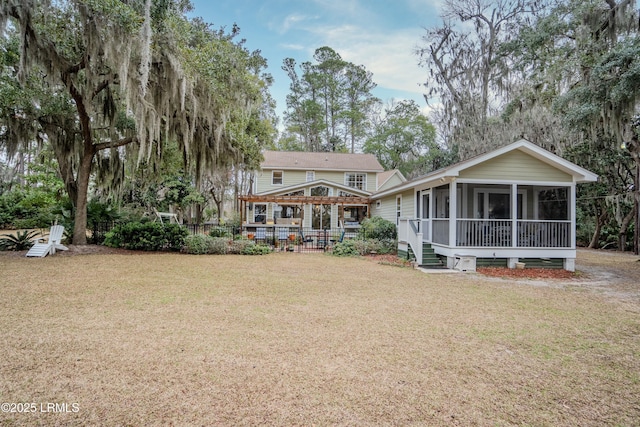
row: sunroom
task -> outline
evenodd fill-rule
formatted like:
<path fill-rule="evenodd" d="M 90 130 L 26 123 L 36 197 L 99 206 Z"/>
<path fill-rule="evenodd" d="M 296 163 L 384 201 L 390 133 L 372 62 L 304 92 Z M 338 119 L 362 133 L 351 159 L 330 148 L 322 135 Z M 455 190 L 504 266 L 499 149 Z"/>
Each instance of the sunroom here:
<path fill-rule="evenodd" d="M 514 268 L 518 261 L 539 262 L 543 260 L 573 271 L 576 251 L 575 235 L 576 187 L 578 183 L 596 181 L 596 175 L 525 140 L 513 144 L 406 183 L 383 193 L 374 195 L 375 199 L 392 201 L 396 197 L 396 221 L 398 225 L 399 253 L 413 253 L 419 261 L 424 251 L 431 250 L 445 261 L 450 269 L 461 256 L 472 256 L 481 263 L 488 260 Z"/>

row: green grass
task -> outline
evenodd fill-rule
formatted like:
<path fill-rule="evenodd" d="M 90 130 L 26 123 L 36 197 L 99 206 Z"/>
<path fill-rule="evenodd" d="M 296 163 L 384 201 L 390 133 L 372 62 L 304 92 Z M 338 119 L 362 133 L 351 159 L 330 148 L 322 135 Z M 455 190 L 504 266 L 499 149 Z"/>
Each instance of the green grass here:
<path fill-rule="evenodd" d="M 78 402 L 80 412 L 63 414 L 0 414 L 0 425 L 370 425 L 634 425 L 639 422 L 640 312 L 637 304 L 578 289 L 529 286 L 472 274 L 430 275 L 410 269 L 376 264 L 369 260 L 331 257 L 320 254 L 274 254 L 263 256 L 189 256 L 174 254 L 54 256 L 36 260 L 0 255 L 0 402 Z"/>

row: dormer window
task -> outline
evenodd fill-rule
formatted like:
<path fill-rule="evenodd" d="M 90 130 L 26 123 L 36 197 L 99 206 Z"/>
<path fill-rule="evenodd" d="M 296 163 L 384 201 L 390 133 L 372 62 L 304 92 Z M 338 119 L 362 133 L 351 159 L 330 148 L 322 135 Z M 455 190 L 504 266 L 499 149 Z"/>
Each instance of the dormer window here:
<path fill-rule="evenodd" d="M 283 183 L 283 171 L 274 171 L 276 170 L 272 171 L 272 185 L 282 185 Z"/>

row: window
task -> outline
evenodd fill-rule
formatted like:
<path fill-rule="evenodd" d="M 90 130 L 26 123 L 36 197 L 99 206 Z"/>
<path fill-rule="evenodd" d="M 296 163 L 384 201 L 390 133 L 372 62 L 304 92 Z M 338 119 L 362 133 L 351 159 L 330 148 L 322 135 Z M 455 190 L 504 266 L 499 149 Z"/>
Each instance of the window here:
<path fill-rule="evenodd" d="M 310 182 L 315 180 L 315 172 L 313 171 L 307 171 L 306 174 L 306 182 Z"/>
<path fill-rule="evenodd" d="M 356 188 L 362 190 L 366 190 L 366 181 L 367 175 L 364 173 L 345 173 L 345 185 L 352 188 Z"/>
<path fill-rule="evenodd" d="M 477 188 L 473 190 L 475 194 L 474 201 L 475 218 L 490 219 L 512 219 L 511 204 L 511 190 L 502 188 Z M 521 219 L 526 218 L 527 207 L 526 206 L 526 190 L 519 189 L 517 197 L 517 219 Z"/>
<path fill-rule="evenodd" d="M 310 195 L 313 196 L 330 196 L 330 190 L 328 187 L 322 186 L 318 186 L 310 189 Z"/>
<path fill-rule="evenodd" d="M 401 216 L 402 210 L 402 196 L 397 196 L 396 201 L 396 225 L 399 225 L 399 220 Z"/>
<path fill-rule="evenodd" d="M 281 171 L 272 171 L 272 185 L 282 185 L 283 183 L 283 172 Z"/>
<path fill-rule="evenodd" d="M 265 204 L 254 204 L 254 222 L 257 223 L 266 223 L 267 205 Z"/>

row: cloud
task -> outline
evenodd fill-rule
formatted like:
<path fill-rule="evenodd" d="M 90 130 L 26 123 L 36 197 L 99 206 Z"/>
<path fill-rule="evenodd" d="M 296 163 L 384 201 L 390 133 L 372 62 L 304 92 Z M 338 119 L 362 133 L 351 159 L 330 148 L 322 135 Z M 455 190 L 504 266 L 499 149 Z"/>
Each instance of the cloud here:
<path fill-rule="evenodd" d="M 286 16 L 280 23 L 276 24 L 271 24 L 270 27 L 278 32 L 278 33 L 283 34 L 289 31 L 290 29 L 299 27 L 301 23 L 307 21 L 316 19 L 317 17 L 307 15 L 303 14 L 298 14 L 294 13 Z"/>
<path fill-rule="evenodd" d="M 338 27 L 318 26 L 310 30 L 323 37 L 326 45 L 330 46 L 339 53 L 344 60 L 363 66 L 373 73 L 374 81 L 381 87 L 418 94 L 424 93 L 419 85 L 426 80 L 426 71 L 418 66 L 419 57 L 414 53 L 424 30 L 417 28 L 392 31 L 383 29 L 376 31 L 352 25 L 346 25 Z"/>

